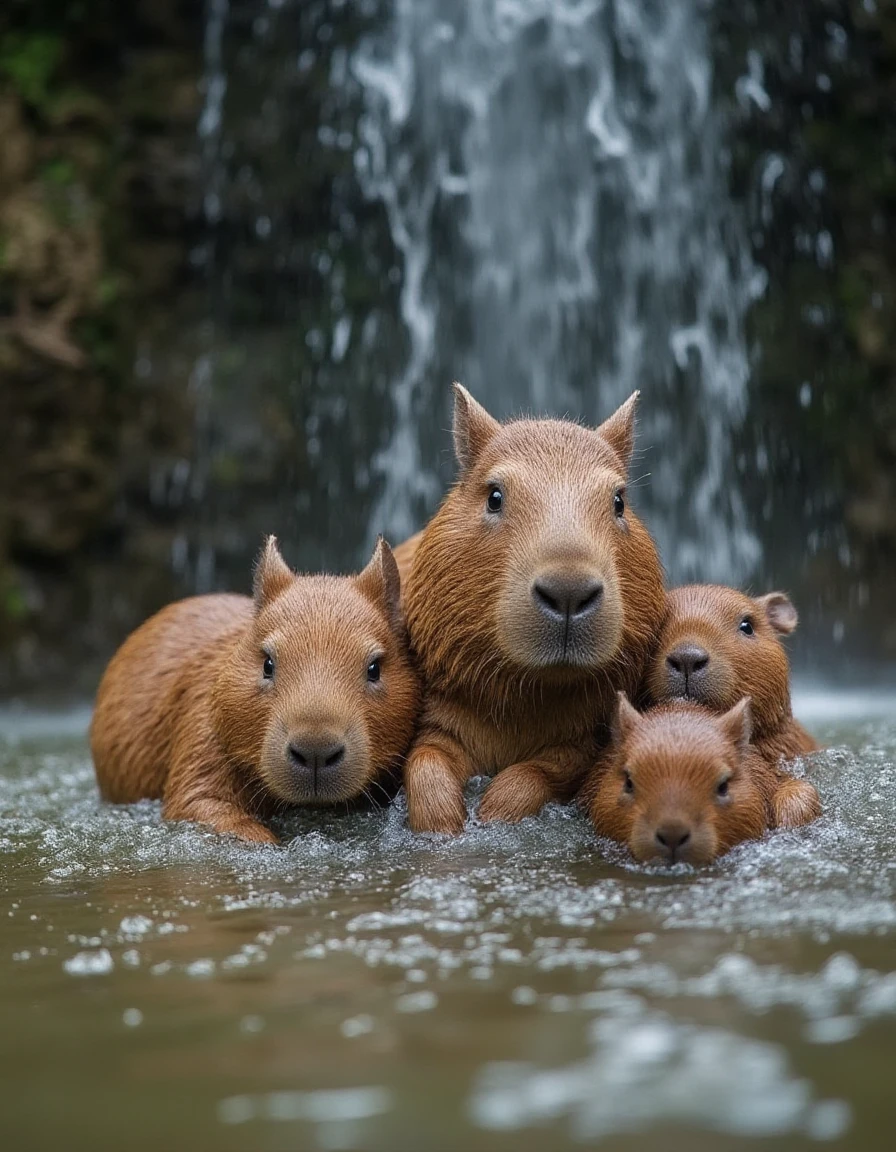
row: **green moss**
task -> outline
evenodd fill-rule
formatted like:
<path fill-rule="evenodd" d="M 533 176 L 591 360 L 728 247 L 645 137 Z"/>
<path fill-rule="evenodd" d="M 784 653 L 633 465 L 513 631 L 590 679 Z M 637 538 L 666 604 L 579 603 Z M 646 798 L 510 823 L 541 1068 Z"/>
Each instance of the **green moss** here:
<path fill-rule="evenodd" d="M 37 110 L 42 111 L 49 106 L 51 95 L 51 82 L 62 57 L 63 43 L 58 35 L 43 32 L 25 33 L 9 32 L 0 43 L 0 72 L 10 80 L 23 100 Z"/>
<path fill-rule="evenodd" d="M 113 274 L 106 274 L 100 280 L 97 290 L 97 302 L 102 309 L 113 305 L 120 298 L 122 290 L 122 283 L 120 277 Z"/>
<path fill-rule="evenodd" d="M 15 624 L 23 620 L 28 614 L 28 606 L 22 589 L 12 573 L 8 572 L 0 572 L 0 612 L 5 621 Z"/>
<path fill-rule="evenodd" d="M 41 170 L 41 177 L 48 184 L 57 188 L 66 188 L 77 181 L 77 172 L 70 160 L 63 158 L 57 158 L 46 163 Z"/>

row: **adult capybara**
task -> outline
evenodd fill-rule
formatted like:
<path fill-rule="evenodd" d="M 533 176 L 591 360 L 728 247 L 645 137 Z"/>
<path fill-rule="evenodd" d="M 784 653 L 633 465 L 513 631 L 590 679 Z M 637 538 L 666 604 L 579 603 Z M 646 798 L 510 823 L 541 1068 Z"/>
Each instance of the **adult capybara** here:
<path fill-rule="evenodd" d="M 402 587 L 406 588 L 419 544 L 424 533 L 420 531 L 415 534 L 397 546 L 393 550 L 401 581 Z"/>
<path fill-rule="evenodd" d="M 460 476 L 417 544 L 404 599 L 412 647 L 425 679 L 424 714 L 404 772 L 411 828 L 418 831 L 459 832 L 465 819 L 463 784 L 472 774 L 498 774 L 481 801 L 480 818 L 514 821 L 539 811 L 548 799 L 570 799 L 596 755 L 595 730 L 610 718 L 619 687 L 634 693 L 645 670 L 665 609 L 662 569 L 651 536 L 626 503 L 626 479 L 633 448 L 636 393 L 596 430 L 563 420 L 520 419 L 503 424 L 491 417 L 460 385 L 455 385 L 454 441 Z"/>
<path fill-rule="evenodd" d="M 233 595 L 201 595 L 168 606 L 137 629 L 115 654 L 100 684 L 91 730 L 91 745 L 100 791 L 106 799 L 119 803 L 161 797 L 166 819 L 195 821 L 250 841 L 277 842 L 263 821 L 286 806 L 340 802 L 368 793 L 398 769 L 412 738 L 420 701 L 420 685 L 409 661 L 397 570 L 389 545 L 380 540 L 367 567 L 357 577 L 296 576 L 282 559 L 274 537 L 269 537 L 256 568 L 252 598 Z"/>
<path fill-rule="evenodd" d="M 751 746 L 751 705 L 746 697 L 721 716 L 698 704 L 680 701 L 661 705 L 641 715 L 621 692 L 610 747 L 585 790 L 590 793 L 589 812 L 599 834 L 626 844 L 636 860 L 659 859 L 698 865 L 707 863 L 743 841 L 760 837 L 768 828 L 806 824 L 821 815 L 816 789 L 805 780 L 797 779 L 771 764 Z"/>
<path fill-rule="evenodd" d="M 647 698 L 652 704 L 673 699 L 688 699 L 723 713 L 744 696 L 750 696 L 753 721 L 753 744 L 772 764 L 817 750 L 819 745 L 792 716 L 788 659 L 780 638 L 795 630 L 799 618 L 791 601 L 782 591 L 752 598 L 732 588 L 713 585 L 688 585 L 667 593 L 667 612 L 658 647 L 646 678 Z"/>

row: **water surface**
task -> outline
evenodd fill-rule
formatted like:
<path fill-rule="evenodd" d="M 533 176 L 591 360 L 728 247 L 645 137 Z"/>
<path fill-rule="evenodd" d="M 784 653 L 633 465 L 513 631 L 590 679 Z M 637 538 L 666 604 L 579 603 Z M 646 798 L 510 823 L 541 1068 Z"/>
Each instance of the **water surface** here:
<path fill-rule="evenodd" d="M 822 794 L 826 814 L 816 825 L 741 847 L 709 870 L 636 868 L 618 848 L 596 842 L 580 815 L 557 806 L 516 828 L 476 826 L 454 841 L 409 835 L 402 809 L 295 821 L 285 848 L 246 847 L 188 826 L 163 826 L 156 803 L 118 809 L 99 803 L 84 735 L 87 711 L 56 715 L 4 712 L 0 717 L 0 1094 L 5 1148 L 147 1150 L 369 1149 L 390 1152 L 571 1149 L 586 1146 L 639 1150 L 833 1147 L 865 1150 L 891 1147 L 896 1045 L 896 719 L 891 699 L 802 698 L 801 712 L 831 748 L 805 765 Z"/>

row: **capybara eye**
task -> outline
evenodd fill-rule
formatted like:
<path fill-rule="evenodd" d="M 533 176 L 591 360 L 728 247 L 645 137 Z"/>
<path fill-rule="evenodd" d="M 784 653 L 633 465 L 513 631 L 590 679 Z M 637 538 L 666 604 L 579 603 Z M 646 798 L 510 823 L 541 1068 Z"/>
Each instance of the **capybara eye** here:
<path fill-rule="evenodd" d="M 619 518 L 623 516 L 625 511 L 625 503 L 622 489 L 615 491 L 613 503 L 615 516 Z"/>
<path fill-rule="evenodd" d="M 754 634 L 754 629 L 751 621 L 749 617 L 745 617 L 739 624 L 739 630 L 745 635 L 750 636 Z"/>
<path fill-rule="evenodd" d="M 264 679 L 269 680 L 273 679 L 275 667 L 273 658 L 269 654 L 265 654 L 263 664 L 263 675 Z"/>
<path fill-rule="evenodd" d="M 381 659 L 374 659 L 367 665 L 367 676 L 368 682 L 375 683 L 379 681 L 381 676 Z"/>
<path fill-rule="evenodd" d="M 634 795 L 634 784 L 631 775 L 626 771 L 624 781 L 623 790 L 626 795 Z"/>
<path fill-rule="evenodd" d="M 727 797 L 729 794 L 729 779 L 725 777 L 718 785 L 716 790 L 718 797 L 723 798 Z"/>
<path fill-rule="evenodd" d="M 498 485 L 493 485 L 490 490 L 487 499 L 487 508 L 490 513 L 497 513 L 501 511 L 503 506 L 503 493 L 501 489 Z"/>

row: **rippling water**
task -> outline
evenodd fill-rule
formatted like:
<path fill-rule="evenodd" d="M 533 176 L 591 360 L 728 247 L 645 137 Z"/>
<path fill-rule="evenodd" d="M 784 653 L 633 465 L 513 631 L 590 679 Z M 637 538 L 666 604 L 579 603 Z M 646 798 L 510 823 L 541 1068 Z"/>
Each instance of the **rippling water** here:
<path fill-rule="evenodd" d="M 796 1148 L 820 1141 L 850 1149 L 890 1148 L 896 1044 L 896 724 L 892 700 L 804 698 L 802 712 L 831 748 L 805 765 L 824 798 L 825 816 L 816 825 L 741 847 L 708 871 L 636 867 L 615 847 L 597 842 L 575 811 L 556 807 L 514 829 L 475 825 L 453 842 L 409 835 L 400 804 L 390 811 L 295 821 L 284 848 L 244 847 L 187 826 L 163 826 L 155 803 L 119 810 L 99 804 L 84 736 L 87 715 L 0 714 L 0 1099 L 5 1147 L 13 1149 L 374 1149 L 386 1152 L 578 1148 L 661 1149 Z"/>

